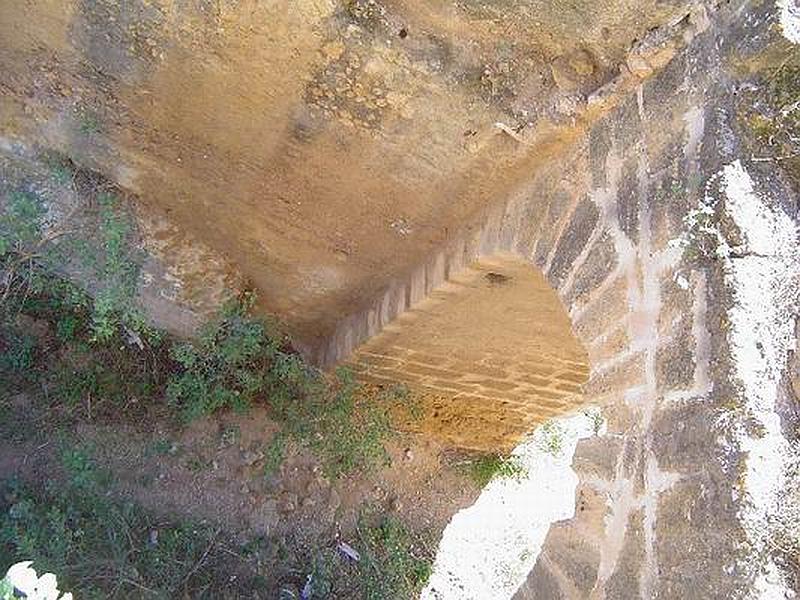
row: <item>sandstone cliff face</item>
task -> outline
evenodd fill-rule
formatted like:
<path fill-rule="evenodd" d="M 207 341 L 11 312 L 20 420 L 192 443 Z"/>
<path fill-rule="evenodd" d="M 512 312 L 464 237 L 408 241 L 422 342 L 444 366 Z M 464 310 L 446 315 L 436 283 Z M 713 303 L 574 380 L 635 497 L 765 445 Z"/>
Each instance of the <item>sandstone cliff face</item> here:
<path fill-rule="evenodd" d="M 230 261 L 260 291 L 264 309 L 279 316 L 310 354 L 333 334 L 342 318 L 367 306 L 395 277 L 404 276 L 505 197 L 536 166 L 574 137 L 573 120 L 589 93 L 628 70 L 625 59 L 633 45 L 653 29 L 686 16 L 687 7 L 664 2 L 466 2 L 447 3 L 304 0 L 295 2 L 51 1 L 34 3 L 6 2 L 0 8 L 2 87 L 0 130 L 5 138 L 58 149 L 82 166 L 97 169 L 135 194 L 159 248 L 185 247 L 196 238 Z M 186 289 L 203 287 L 185 264 Z M 636 72 L 647 72 L 648 61 L 630 62 Z M 174 264 L 193 260 L 164 252 Z M 529 146 L 541 137 L 548 141 L 533 151 Z"/>

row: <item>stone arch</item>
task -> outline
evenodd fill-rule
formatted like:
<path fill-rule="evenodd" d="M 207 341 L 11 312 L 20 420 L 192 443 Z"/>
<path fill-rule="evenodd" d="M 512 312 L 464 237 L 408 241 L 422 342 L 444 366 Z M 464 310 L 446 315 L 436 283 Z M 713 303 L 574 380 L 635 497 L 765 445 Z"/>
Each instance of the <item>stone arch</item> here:
<path fill-rule="evenodd" d="M 683 271 L 682 251 L 669 242 L 683 235 L 682 216 L 690 210 L 689 199 L 700 194 L 694 179 L 706 113 L 688 91 L 680 91 L 686 65 L 678 59 L 666 73 L 641 89 L 593 127 L 567 160 L 541 169 L 524 188 L 502 206 L 488 213 L 482 224 L 390 288 L 372 307 L 345 322 L 326 349 L 328 363 L 352 352 L 358 340 L 368 338 L 467 271 L 498 261 L 523 263 L 540 270 L 560 300 L 590 366 L 582 403 L 601 406 L 608 425 L 606 434 L 580 441 L 572 464 L 579 477 L 573 519 L 553 524 L 534 568 L 516 598 L 647 598 L 679 592 L 705 598 L 734 589 L 737 582 L 709 562 L 716 551 L 724 560 L 736 555 L 734 505 L 720 496 L 713 515 L 704 513 L 696 523 L 682 522 L 678 512 L 723 475 L 724 465 L 697 466 L 716 452 L 706 438 L 712 430 L 707 412 L 688 412 L 686 403 L 709 393 L 710 345 L 708 295 L 721 285 L 715 273 L 705 270 Z M 646 120 L 668 118 L 676 125 L 670 134 L 644 127 Z M 669 87 L 673 105 L 666 114 L 651 86 Z M 692 544 L 692 555 L 675 552 L 685 544 Z M 669 530 L 659 525 L 670 518 Z M 522 429 L 532 423 L 520 418 Z"/>
<path fill-rule="evenodd" d="M 575 361 L 575 371 L 589 375 L 582 383 L 582 398 L 564 402 L 547 412 L 540 398 L 538 410 L 510 404 L 498 389 L 490 401 L 503 407 L 491 415 L 493 420 L 518 418 L 516 425 L 505 427 L 511 441 L 548 416 L 562 414 L 583 405 L 601 406 L 608 425 L 607 434 L 580 441 L 573 463 L 580 480 L 575 499 L 576 517 L 552 526 L 541 555 L 517 598 L 567 598 L 655 596 L 657 584 L 689 589 L 695 583 L 660 581 L 660 560 L 682 561 L 662 550 L 682 535 L 697 541 L 712 529 L 728 527 L 722 520 L 657 533 L 658 514 L 664 497 L 684 497 L 705 484 L 680 472 L 692 459 L 676 458 L 668 440 L 673 419 L 683 417 L 681 401 L 704 396 L 709 390 L 709 334 L 706 327 L 708 289 L 715 284 L 703 270 L 684 277 L 681 251 L 669 242 L 681 235 L 690 190 L 666 205 L 658 200 L 678 182 L 689 187 L 698 156 L 697 127 L 702 131 L 704 114 L 687 94 L 675 93 L 680 119 L 665 156 L 663 138 L 651 146 L 656 134 L 642 127 L 649 105 L 645 88 L 595 125 L 567 161 L 544 168 L 506 204 L 491 211 L 482 224 L 390 288 L 369 309 L 349 318 L 332 338 L 323 361 L 331 363 L 355 351 L 354 363 L 366 381 L 415 380 L 423 368 L 411 365 L 438 360 L 423 353 L 389 356 L 373 349 L 387 346 L 427 303 L 452 293 L 460 280 L 515 265 L 541 272 L 568 316 L 578 344 L 587 354 Z M 702 435 L 706 417 L 691 416 L 693 435 Z M 489 437 L 480 449 L 502 449 L 501 436 Z M 717 577 L 703 583 L 725 587 Z M 479 405 L 484 394 L 469 393 Z M 720 502 L 721 511 L 727 514 L 731 505 Z M 462 434 L 459 444 L 471 447 Z M 431 375 L 439 366 L 426 366 Z M 356 341 L 372 339 L 361 347 Z"/>
<path fill-rule="evenodd" d="M 686 218 L 699 206 L 716 207 L 718 217 L 741 232 L 748 227 L 727 207 L 745 203 L 762 213 L 763 221 L 797 218 L 791 188 L 761 163 L 747 161 L 747 144 L 738 137 L 733 75 L 721 73 L 716 62 L 725 53 L 743 51 L 738 38 L 758 39 L 759 23 L 769 22 L 769 6 L 757 9 L 765 20 L 737 21 L 737 12 L 724 10 L 717 23 L 597 121 L 586 125 L 585 135 L 555 162 L 542 166 L 514 196 L 487 211 L 478 227 L 464 233 L 410 274 L 400 278 L 366 310 L 345 320 L 323 351 L 322 362 L 334 363 L 471 265 L 510 255 L 539 269 L 561 301 L 581 345 L 586 349 L 590 372 L 583 391 L 587 403 L 601 406 L 608 430 L 578 443 L 572 465 L 579 478 L 572 518 L 552 524 L 535 566 L 515 598 L 740 598 L 781 589 L 775 565 L 768 582 L 758 571 L 764 563 L 763 533 L 748 514 L 767 515 L 774 505 L 748 508 L 750 422 L 776 423 L 781 413 L 775 401 L 759 406 L 747 397 L 761 392 L 736 387 L 751 366 L 736 364 L 731 318 L 737 300 L 730 284 L 736 261 L 761 261 L 782 281 L 793 280 L 797 261 L 781 248 L 760 256 L 686 256 L 680 246 L 689 241 Z M 754 341 L 751 334 L 748 345 L 775 348 L 775 374 L 751 379 L 780 395 L 780 377 L 793 338 Z M 776 316 L 752 315 L 769 337 L 777 328 L 769 319 L 792 320 L 792 306 L 781 304 Z M 770 473 L 780 470 L 779 443 L 757 460 L 774 460 Z M 759 496 L 775 503 L 772 489 Z M 734 233 L 736 246 L 748 237 Z M 792 224 L 788 238 L 797 237 Z"/>

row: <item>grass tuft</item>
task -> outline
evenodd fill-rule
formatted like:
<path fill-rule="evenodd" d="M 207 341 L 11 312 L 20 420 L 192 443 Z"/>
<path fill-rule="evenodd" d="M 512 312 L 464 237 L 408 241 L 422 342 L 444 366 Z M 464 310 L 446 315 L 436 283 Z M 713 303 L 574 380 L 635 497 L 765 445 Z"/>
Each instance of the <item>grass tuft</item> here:
<path fill-rule="evenodd" d="M 483 488 L 491 481 L 496 478 L 517 479 L 523 478 L 527 472 L 526 468 L 522 465 L 517 457 L 513 456 L 508 457 L 493 453 L 480 455 L 475 457 L 466 463 L 466 473 L 470 478 L 478 487 Z"/>

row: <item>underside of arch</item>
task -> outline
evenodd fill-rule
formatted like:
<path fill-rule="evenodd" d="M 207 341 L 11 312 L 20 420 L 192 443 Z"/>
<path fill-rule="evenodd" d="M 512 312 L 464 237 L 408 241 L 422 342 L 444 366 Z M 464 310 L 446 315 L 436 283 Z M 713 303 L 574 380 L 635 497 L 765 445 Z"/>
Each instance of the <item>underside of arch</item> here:
<path fill-rule="evenodd" d="M 480 259 L 459 272 L 357 349 L 351 360 L 362 381 L 381 385 L 406 384 L 420 394 L 426 406 L 426 417 L 414 426 L 457 447 L 486 451 L 509 450 L 538 423 L 576 409 L 582 402 L 581 388 L 589 373 L 587 353 L 573 334 L 569 318 L 558 297 L 541 272 L 523 259 L 510 253 L 498 253 Z"/>

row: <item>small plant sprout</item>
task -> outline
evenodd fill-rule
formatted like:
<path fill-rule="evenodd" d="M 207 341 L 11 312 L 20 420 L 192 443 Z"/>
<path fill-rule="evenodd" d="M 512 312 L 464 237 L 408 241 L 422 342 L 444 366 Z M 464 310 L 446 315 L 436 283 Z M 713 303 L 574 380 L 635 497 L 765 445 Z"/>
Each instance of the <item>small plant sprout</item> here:
<path fill-rule="evenodd" d="M 541 425 L 534 434 L 537 446 L 541 451 L 556 457 L 560 455 L 563 449 L 565 432 L 563 427 L 558 421 L 550 420 Z"/>
<path fill-rule="evenodd" d="M 584 414 L 589 421 L 594 435 L 600 435 L 605 424 L 605 420 L 600 409 L 595 406 L 584 411 Z"/>

